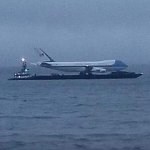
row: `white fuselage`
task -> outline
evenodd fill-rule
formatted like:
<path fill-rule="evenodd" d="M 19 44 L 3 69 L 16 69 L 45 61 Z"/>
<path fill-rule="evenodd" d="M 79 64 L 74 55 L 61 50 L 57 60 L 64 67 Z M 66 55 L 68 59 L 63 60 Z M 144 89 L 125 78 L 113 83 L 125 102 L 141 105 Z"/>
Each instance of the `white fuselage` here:
<path fill-rule="evenodd" d="M 103 61 L 86 62 L 55 62 L 45 61 L 40 64 L 41 67 L 44 67 L 57 70 L 69 72 L 80 72 L 85 71 L 86 68 L 90 68 L 91 72 L 101 72 L 102 70 L 111 71 L 119 71 L 123 70 L 127 68 L 127 65 L 121 61 L 117 60 L 105 60 Z"/>

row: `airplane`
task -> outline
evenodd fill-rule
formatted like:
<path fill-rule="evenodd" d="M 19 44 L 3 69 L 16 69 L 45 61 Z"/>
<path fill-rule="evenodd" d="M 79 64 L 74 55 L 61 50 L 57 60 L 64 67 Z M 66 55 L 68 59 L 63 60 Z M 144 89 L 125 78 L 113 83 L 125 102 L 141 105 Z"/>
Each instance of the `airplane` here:
<path fill-rule="evenodd" d="M 35 65 L 37 65 L 41 67 L 49 68 L 52 69 L 67 72 L 77 72 L 81 74 L 90 74 L 94 72 L 97 73 L 114 72 L 121 71 L 127 68 L 128 66 L 123 62 L 119 60 L 106 60 L 100 61 L 82 62 L 57 62 L 52 58 L 43 50 L 40 47 L 39 51 L 40 50 L 39 56 L 44 56 L 44 55 L 50 60 L 46 61 L 40 62 Z"/>

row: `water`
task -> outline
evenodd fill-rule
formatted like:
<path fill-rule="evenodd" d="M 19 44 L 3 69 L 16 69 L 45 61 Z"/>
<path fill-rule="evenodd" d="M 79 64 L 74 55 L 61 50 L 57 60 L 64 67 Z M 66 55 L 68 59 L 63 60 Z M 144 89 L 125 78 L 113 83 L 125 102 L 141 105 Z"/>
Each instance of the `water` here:
<path fill-rule="evenodd" d="M 69 150 L 148 150 L 150 146 L 150 75 L 149 70 L 144 69 L 137 66 L 135 70 L 141 69 L 144 70 L 145 75 L 137 79 L 111 80 L 76 80 L 54 81 L 8 81 L 7 78 L 10 77 L 14 70 L 10 69 L 1 69 L 0 82 L 0 150 Z"/>

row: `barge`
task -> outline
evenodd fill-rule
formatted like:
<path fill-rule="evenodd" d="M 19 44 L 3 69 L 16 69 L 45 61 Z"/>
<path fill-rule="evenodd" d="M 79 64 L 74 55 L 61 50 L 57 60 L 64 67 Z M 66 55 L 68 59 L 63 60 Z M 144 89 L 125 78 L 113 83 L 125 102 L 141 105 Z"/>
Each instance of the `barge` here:
<path fill-rule="evenodd" d="M 120 71 L 122 72 L 114 72 L 107 74 L 96 74 L 74 75 L 53 74 L 51 75 L 41 75 L 25 76 L 19 76 L 8 79 L 10 80 L 62 80 L 73 79 L 71 80 L 78 79 L 122 79 L 133 78 L 137 78 L 141 76 L 143 74 L 141 73 L 128 72 L 124 72 Z"/>
<path fill-rule="evenodd" d="M 129 72 L 123 71 L 119 71 L 104 73 L 99 74 L 87 73 L 73 74 L 75 75 L 71 74 L 72 75 L 68 74 L 69 75 L 65 74 L 66 75 L 62 74 L 58 74 L 42 75 L 30 75 L 29 70 L 28 68 L 27 70 L 27 64 L 24 58 L 22 58 L 22 66 L 21 71 L 18 71 L 20 72 L 14 74 L 14 77 L 7 79 L 10 80 L 67 80 L 72 79 L 70 80 L 79 79 L 122 79 L 133 78 L 137 78 L 141 76 L 143 74 L 141 73 Z"/>

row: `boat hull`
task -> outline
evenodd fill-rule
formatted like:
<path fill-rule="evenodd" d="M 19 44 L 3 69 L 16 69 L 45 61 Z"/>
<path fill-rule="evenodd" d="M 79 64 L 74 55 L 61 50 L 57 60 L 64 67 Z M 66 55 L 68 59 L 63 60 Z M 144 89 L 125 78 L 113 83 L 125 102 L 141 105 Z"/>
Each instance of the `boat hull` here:
<path fill-rule="evenodd" d="M 143 74 L 141 73 L 137 73 L 139 74 L 132 72 L 113 72 L 109 74 L 98 74 L 100 75 L 96 74 L 80 75 L 57 75 L 59 74 L 55 75 L 36 75 L 28 77 L 16 78 L 16 77 L 8 79 L 9 80 L 63 80 L 72 79 L 70 80 L 79 79 L 122 79 L 133 78 L 137 78 L 141 76 Z"/>

